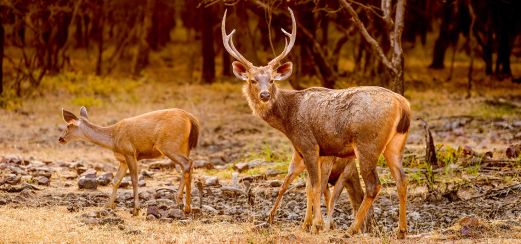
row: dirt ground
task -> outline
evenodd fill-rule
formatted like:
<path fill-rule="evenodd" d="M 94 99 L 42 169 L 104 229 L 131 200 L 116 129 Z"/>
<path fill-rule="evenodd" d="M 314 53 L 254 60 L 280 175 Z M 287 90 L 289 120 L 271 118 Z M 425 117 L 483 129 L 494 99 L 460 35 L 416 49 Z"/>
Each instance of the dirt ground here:
<path fill-rule="evenodd" d="M 115 173 L 117 166 L 111 152 L 88 143 L 78 142 L 62 145 L 57 142 L 64 125 L 60 112 L 62 107 L 78 113 L 80 103 L 71 95 L 58 90 L 24 101 L 22 106 L 13 110 L 0 110 L 0 242 L 103 242 L 107 241 L 214 242 L 393 242 L 398 219 L 398 202 L 393 181 L 384 163 L 379 163 L 379 175 L 384 186 L 375 203 L 373 232 L 349 237 L 344 234 L 354 217 L 345 192 L 340 198 L 334 216 L 338 229 L 312 236 L 299 228 L 305 210 L 304 175 L 296 180 L 283 200 L 274 225 L 268 226 L 263 224 L 285 174 L 291 151 L 290 143 L 283 135 L 252 115 L 240 91 L 240 83 L 230 82 L 208 86 L 190 85 L 170 87 L 167 83 L 147 82 L 136 85 L 131 91 L 100 99 L 102 103 L 89 107 L 90 120 L 106 126 L 126 117 L 162 108 L 177 107 L 189 111 L 200 119 L 202 126 L 199 145 L 191 156 L 200 168 L 195 169 L 192 196 L 193 213 L 185 217 L 174 200 L 180 174 L 164 159 L 142 161 L 141 168 L 145 186 L 139 188 L 142 206 L 140 216 L 132 217 L 129 211 L 132 206 L 130 186 L 118 190 L 117 208 L 113 211 L 103 209 L 111 190 L 110 184 L 93 190 L 78 189 L 78 177 L 84 170 L 95 169 L 98 177 L 107 172 Z M 483 92 L 474 98 L 464 99 L 464 92 L 446 87 L 409 90 L 406 95 L 410 100 L 415 114 L 405 153 L 405 166 L 409 181 L 408 207 L 407 212 L 409 236 L 405 242 L 467 241 L 476 242 L 521 242 L 521 162 L 519 158 L 507 159 L 505 152 L 509 146 L 521 143 L 521 89 L 506 84 Z M 424 161 L 424 130 L 418 117 L 428 121 L 437 146 L 440 167 L 432 170 Z M 239 172 L 233 166 L 242 162 L 258 162 L 258 166 Z M 210 185 L 211 177 L 217 177 L 219 184 Z M 196 182 L 203 182 L 203 188 L 196 187 Z M 484 157 L 486 152 L 492 152 L 492 157 Z"/>

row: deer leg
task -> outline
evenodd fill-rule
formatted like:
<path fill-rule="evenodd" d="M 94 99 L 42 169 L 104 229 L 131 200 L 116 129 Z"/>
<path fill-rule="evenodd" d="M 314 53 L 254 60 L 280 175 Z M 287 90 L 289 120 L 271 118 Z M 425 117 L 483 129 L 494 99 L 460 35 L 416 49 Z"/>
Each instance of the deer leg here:
<path fill-rule="evenodd" d="M 312 202 L 313 220 L 310 232 L 317 235 L 324 224 L 320 206 L 320 198 L 322 192 L 321 179 L 321 170 L 319 153 L 318 146 L 315 150 L 309 150 L 303 155 L 304 163 L 308 172 L 309 179 L 309 183 L 311 188 L 310 193 L 312 194 L 307 196 L 308 202 L 310 198 Z"/>
<path fill-rule="evenodd" d="M 348 234 L 351 235 L 358 233 L 373 202 L 379 192 L 381 188 L 381 184 L 380 184 L 376 169 L 376 164 L 380 151 L 378 153 L 370 152 L 361 152 L 355 147 L 355 153 L 360 162 L 361 174 L 363 178 L 365 184 L 366 190 L 363 200 L 356 214 L 355 220 L 351 225 L 348 230 Z"/>
<path fill-rule="evenodd" d="M 404 239 L 407 233 L 406 212 L 407 188 L 407 179 L 402 167 L 402 156 L 405 143 L 406 139 L 406 134 L 396 134 L 391 140 L 387 146 L 384 152 L 384 156 L 391 171 L 391 173 L 396 182 L 397 190 L 399 198 L 399 226 L 397 236 L 400 239 Z"/>
<path fill-rule="evenodd" d="M 343 183 L 348 193 L 354 217 L 356 217 L 357 210 L 358 210 L 362 202 L 364 197 L 364 193 L 360 183 L 360 179 L 358 171 L 356 167 L 356 163 L 352 160 L 346 167 L 343 174 L 344 176 L 344 182 Z M 371 222 L 373 218 L 373 207 L 371 207 L 368 212 L 366 216 L 365 221 L 361 228 L 362 232 L 368 232 L 371 228 Z"/>
<path fill-rule="evenodd" d="M 322 193 L 324 196 L 324 200 L 326 207 L 326 213 L 328 213 L 330 209 L 329 203 L 331 198 L 330 191 L 328 185 L 329 177 L 331 173 L 334 164 L 336 160 L 335 157 L 324 157 L 321 163 L 321 189 Z M 329 230 L 330 224 L 330 219 L 326 218 L 324 222 L 326 228 L 324 229 Z M 328 159 L 332 158 L 332 160 Z"/>
<path fill-rule="evenodd" d="M 117 172 L 114 178 L 112 188 L 113 188 L 111 196 L 105 207 L 113 209 L 115 206 L 115 202 L 117 191 L 122 180 L 128 168 L 127 163 L 126 163 L 124 159 L 120 160 L 120 164 Z"/>
<path fill-rule="evenodd" d="M 325 229 L 327 230 L 334 229 L 336 226 L 334 222 L 332 217 L 334 212 L 336 201 L 340 195 L 344 187 L 344 184 L 346 176 L 343 172 L 337 180 L 333 188 L 333 192 L 328 204 L 329 205 L 327 215 L 327 220 L 325 224 Z"/>
<path fill-rule="evenodd" d="M 177 163 L 181 166 L 183 173 L 179 188 L 177 195 L 177 200 L 178 204 L 182 203 L 183 197 L 183 190 L 185 190 L 185 200 L 184 209 L 183 209 L 185 213 L 191 213 L 191 191 L 192 171 L 193 169 L 191 160 L 187 157 L 180 154 L 170 153 L 165 152 L 166 156 L 170 158 L 173 161 Z"/>
<path fill-rule="evenodd" d="M 131 178 L 132 186 L 133 190 L 134 200 L 133 216 L 137 216 L 139 213 L 139 205 L 138 184 L 138 167 L 136 158 L 132 155 L 133 156 L 125 156 L 129 170 Z"/>
<path fill-rule="evenodd" d="M 305 168 L 302 158 L 299 154 L 298 152 L 294 151 L 292 160 L 288 168 L 288 173 L 284 180 L 284 181 L 282 185 L 279 190 L 278 195 L 272 208 L 270 211 L 268 218 L 268 223 L 272 224 L 277 210 L 284 193 L 285 193 L 287 189 L 292 182 Z"/>
<path fill-rule="evenodd" d="M 306 178 L 306 210 L 303 224 L 302 225 L 302 229 L 308 232 L 312 224 L 312 212 L 313 208 L 312 203 L 313 205 L 312 196 L 312 190 L 310 182 L 309 175 Z"/>

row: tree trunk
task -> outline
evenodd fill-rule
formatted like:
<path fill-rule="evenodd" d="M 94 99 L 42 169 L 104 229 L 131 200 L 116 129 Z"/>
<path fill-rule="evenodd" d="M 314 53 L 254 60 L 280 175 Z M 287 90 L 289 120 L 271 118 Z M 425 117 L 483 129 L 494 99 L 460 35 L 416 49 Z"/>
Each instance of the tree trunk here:
<path fill-rule="evenodd" d="M 439 34 L 435 42 L 433 54 L 433 58 L 429 68 L 436 69 L 444 69 L 444 60 L 446 49 L 448 48 L 450 40 L 450 33 L 449 26 L 453 18 L 452 13 L 451 7 L 454 1 L 445 1 L 444 4 L 442 21 L 440 27 Z"/>
<path fill-rule="evenodd" d="M 3 93 L 3 66 L 4 48 L 5 32 L 4 27 L 2 22 L 0 19 L 0 95 L 4 94 Z"/>
<path fill-rule="evenodd" d="M 148 0 L 144 9 L 143 10 L 143 19 L 140 33 L 139 34 L 139 39 L 138 50 L 136 54 L 134 62 L 133 75 L 138 76 L 143 69 L 148 65 L 149 61 L 150 46 L 147 40 L 148 36 L 151 32 L 150 31 L 152 24 L 152 18 L 155 4 L 155 0 Z"/>
<path fill-rule="evenodd" d="M 98 45 L 98 55 L 96 65 L 96 75 L 100 76 L 101 74 L 102 76 L 102 59 L 104 42 L 103 41 L 104 21 L 104 15 L 103 11 L 104 9 L 103 2 L 101 2 L 99 7 L 99 11 L 98 15 L 99 21 L 95 21 L 92 23 L 98 22 L 98 27 L 93 27 L 98 29 L 96 35 L 97 33 L 96 37 Z"/>
<path fill-rule="evenodd" d="M 227 77 L 231 76 L 232 72 L 231 71 L 231 61 L 230 56 L 223 47 L 222 52 L 222 75 L 226 77 Z"/>
<path fill-rule="evenodd" d="M 204 15 L 205 23 L 201 25 L 202 38 L 201 36 L 203 60 L 202 75 L 202 79 L 204 83 L 209 84 L 213 83 L 215 79 L 215 61 L 214 38 L 213 31 L 214 15 L 211 7 L 201 7 L 200 12 L 202 18 Z"/>

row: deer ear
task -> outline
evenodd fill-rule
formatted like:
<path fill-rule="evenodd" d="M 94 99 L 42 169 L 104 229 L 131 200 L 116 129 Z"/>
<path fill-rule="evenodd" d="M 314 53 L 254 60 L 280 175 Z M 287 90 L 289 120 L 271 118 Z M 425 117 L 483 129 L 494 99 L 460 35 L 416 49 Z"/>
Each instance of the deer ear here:
<path fill-rule="evenodd" d="M 275 80 L 279 81 L 287 79 L 292 73 L 292 62 L 287 62 L 279 66 L 275 69 L 275 73 L 272 79 Z"/>
<path fill-rule="evenodd" d="M 65 122 L 68 123 L 75 121 L 79 120 L 78 119 L 73 113 L 63 109 L 62 107 L 62 115 Z"/>
<path fill-rule="evenodd" d="M 82 106 L 80 109 L 80 116 L 86 119 L 88 119 L 88 115 L 87 110 L 85 106 Z"/>
<path fill-rule="evenodd" d="M 235 60 L 232 64 L 233 72 L 237 78 L 241 79 L 242 80 L 247 81 L 248 79 L 247 70 L 248 72 L 247 66 L 246 66 L 240 62 L 236 61 Z"/>

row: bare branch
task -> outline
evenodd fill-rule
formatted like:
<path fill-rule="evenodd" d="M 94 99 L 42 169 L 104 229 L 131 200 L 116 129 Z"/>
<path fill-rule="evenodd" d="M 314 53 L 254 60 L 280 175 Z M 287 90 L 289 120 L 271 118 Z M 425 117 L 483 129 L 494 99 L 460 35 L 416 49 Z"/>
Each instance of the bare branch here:
<path fill-rule="evenodd" d="M 347 10 L 350 13 L 355 24 L 357 26 L 365 40 L 370 44 L 377 55 L 376 55 L 382 62 L 386 67 L 396 73 L 398 72 L 386 56 L 382 49 L 376 40 L 370 35 L 356 12 L 352 7 L 350 3 L 349 3 L 345 0 L 341 0 L 341 2 Z"/>

